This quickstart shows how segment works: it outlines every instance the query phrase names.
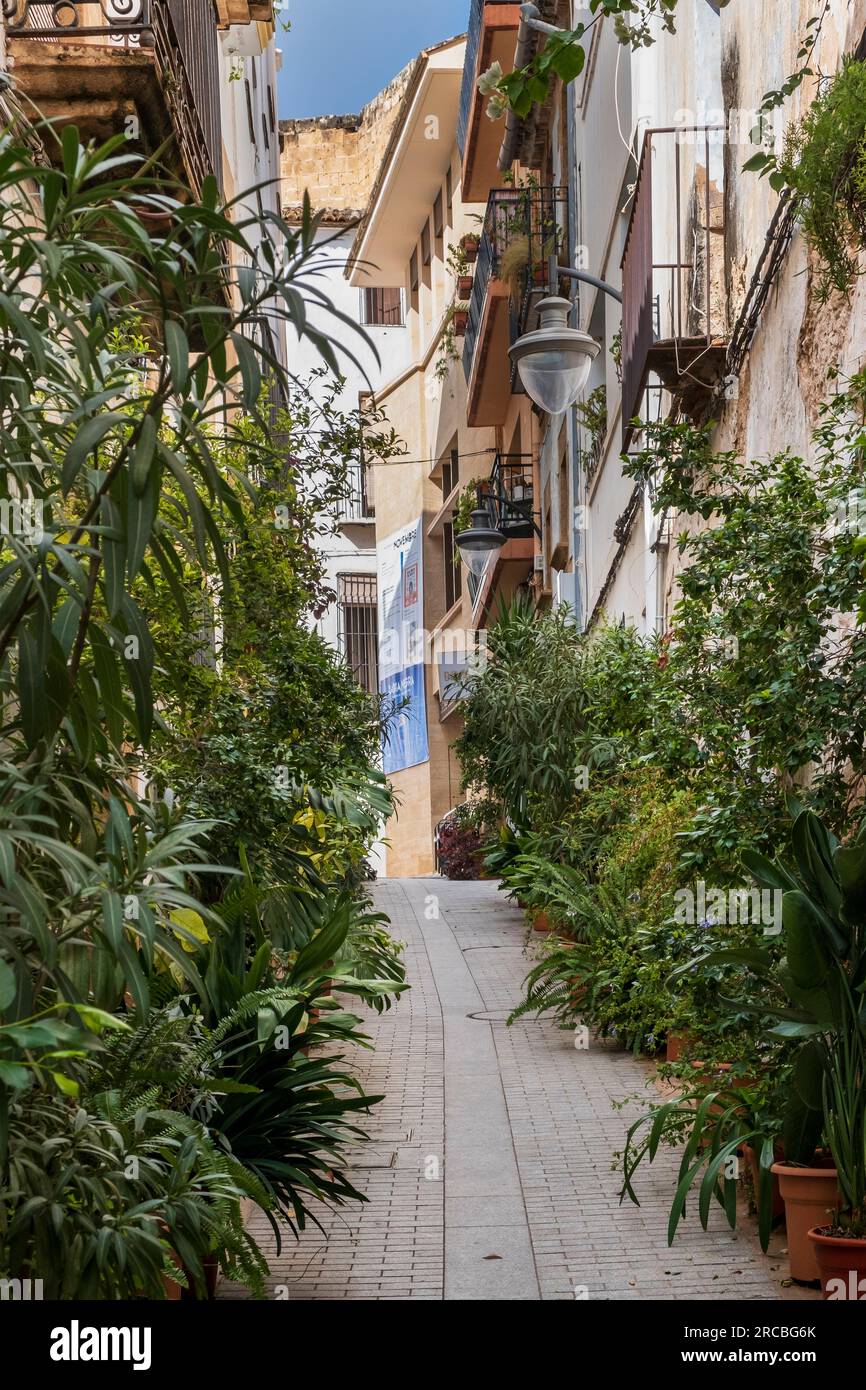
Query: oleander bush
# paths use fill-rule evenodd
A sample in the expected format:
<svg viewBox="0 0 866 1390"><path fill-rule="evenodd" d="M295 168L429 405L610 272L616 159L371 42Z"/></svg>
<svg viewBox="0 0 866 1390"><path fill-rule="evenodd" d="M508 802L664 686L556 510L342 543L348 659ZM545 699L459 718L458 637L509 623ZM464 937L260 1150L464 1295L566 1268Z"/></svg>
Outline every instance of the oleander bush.
<svg viewBox="0 0 866 1390"><path fill-rule="evenodd" d="M309 327L308 305L317 305L319 322L339 323L316 285L315 262L329 252L307 205L301 229L222 208L212 179L198 200L130 153L123 137L85 148L67 125L52 165L8 133L0 138L0 416L4 453L0 605L0 1275L41 1279L47 1296L62 1298L163 1298L171 1280L204 1297L216 1268L261 1294L268 1268L241 1221L241 1199L255 1200L281 1230L316 1220L317 1206L360 1200L346 1169L373 1097L359 1087L348 1048L366 1044L362 1024L330 991L382 1010L406 987L399 946L363 895L364 858L393 803L376 763L381 713L309 629L328 594L312 540L341 493L361 432L386 454L398 446L372 413L341 414L327 391L314 419L306 386L291 386L260 333L261 317L314 340L331 375L338 373L329 331ZM159 233L144 214L159 211Z"/></svg>

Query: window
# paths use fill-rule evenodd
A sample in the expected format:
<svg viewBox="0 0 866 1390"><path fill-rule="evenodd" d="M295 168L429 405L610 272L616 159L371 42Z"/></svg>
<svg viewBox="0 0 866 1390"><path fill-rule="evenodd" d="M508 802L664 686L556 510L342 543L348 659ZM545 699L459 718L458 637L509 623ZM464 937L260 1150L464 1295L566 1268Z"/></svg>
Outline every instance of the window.
<svg viewBox="0 0 866 1390"><path fill-rule="evenodd" d="M449 227L453 227L453 180L451 167L449 167L446 174L446 201L447 223Z"/></svg>
<svg viewBox="0 0 866 1390"><path fill-rule="evenodd" d="M436 254L441 257L444 248L445 250L445 221L443 221L442 200L442 189L439 189L434 206L434 235L436 239Z"/></svg>
<svg viewBox="0 0 866 1390"><path fill-rule="evenodd" d="M245 78L244 82L245 90L247 115L250 141L255 148L256 145L256 138L250 85L249 80Z"/></svg>
<svg viewBox="0 0 866 1390"><path fill-rule="evenodd" d="M267 90L268 106L271 133L276 133L276 119L274 99L272 88L269 83Z"/></svg>
<svg viewBox="0 0 866 1390"><path fill-rule="evenodd" d="M399 288L362 289L362 325L367 326L400 326L403 322L402 294Z"/></svg>
<svg viewBox="0 0 866 1390"><path fill-rule="evenodd" d="M261 120L264 139L266 149L270 150L270 140L266 115L263 110L261 113Z"/></svg>
<svg viewBox="0 0 866 1390"><path fill-rule="evenodd" d="M432 258L431 249L430 224L428 219L425 223L421 235L422 261L424 267L430 266Z"/></svg>
<svg viewBox="0 0 866 1390"><path fill-rule="evenodd" d="M454 531L452 522L446 522L443 526L443 553L444 575L445 612L448 612L462 595L462 571L454 537Z"/></svg>
<svg viewBox="0 0 866 1390"><path fill-rule="evenodd" d="M411 309L418 310L419 271L418 256L417 247L413 252L410 261L409 271L410 299Z"/></svg>
<svg viewBox="0 0 866 1390"><path fill-rule="evenodd" d="M371 694L378 693L378 650L377 581L374 575L343 575L338 577L338 638L340 647L347 665L360 686Z"/></svg>
<svg viewBox="0 0 866 1390"><path fill-rule="evenodd" d="M459 477L459 457L457 449L452 449L448 458L443 461L442 468L441 481L443 500L448 498L457 484Z"/></svg>

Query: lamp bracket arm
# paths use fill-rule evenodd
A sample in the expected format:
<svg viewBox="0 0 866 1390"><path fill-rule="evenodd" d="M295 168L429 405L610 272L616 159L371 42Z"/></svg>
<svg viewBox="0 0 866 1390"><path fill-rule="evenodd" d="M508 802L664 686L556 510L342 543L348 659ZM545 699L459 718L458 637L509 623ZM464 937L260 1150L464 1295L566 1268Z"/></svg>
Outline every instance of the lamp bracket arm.
<svg viewBox="0 0 866 1390"><path fill-rule="evenodd" d="M556 281L554 277L565 277L581 283L585 283L607 294L621 304L623 300L622 293L606 282L588 272L582 271L566 266L551 264L551 293L555 293L555 287Z"/></svg>

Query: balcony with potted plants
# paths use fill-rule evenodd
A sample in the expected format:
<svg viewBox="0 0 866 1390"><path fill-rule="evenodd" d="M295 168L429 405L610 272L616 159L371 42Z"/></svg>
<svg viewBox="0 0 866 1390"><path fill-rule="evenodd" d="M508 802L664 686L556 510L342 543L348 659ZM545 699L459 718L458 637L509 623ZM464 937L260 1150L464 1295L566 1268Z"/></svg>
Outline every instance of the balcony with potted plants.
<svg viewBox="0 0 866 1390"><path fill-rule="evenodd" d="M567 190L540 186L532 176L524 186L495 189L490 195L479 241L463 353L463 365L468 385L467 418L471 426L498 426L504 422L510 398L517 386L516 371L507 354L510 347L527 330L534 307L546 292L549 257L567 243Z"/></svg>

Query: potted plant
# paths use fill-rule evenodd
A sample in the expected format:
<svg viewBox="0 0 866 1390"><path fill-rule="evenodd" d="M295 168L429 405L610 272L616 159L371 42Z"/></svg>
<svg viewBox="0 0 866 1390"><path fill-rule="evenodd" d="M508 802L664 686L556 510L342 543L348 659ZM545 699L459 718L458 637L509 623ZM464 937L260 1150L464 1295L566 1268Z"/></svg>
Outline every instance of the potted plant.
<svg viewBox="0 0 866 1390"><path fill-rule="evenodd" d="M461 243L450 245L446 259L446 266L456 280L457 295L460 300L467 300L472 293L473 275L469 268L469 258L466 251Z"/></svg>
<svg viewBox="0 0 866 1390"><path fill-rule="evenodd" d="M848 992L849 1028L837 1038L827 1058L824 1073L824 1118L825 1130L835 1162L839 1191L829 1221L823 1219L809 1230L808 1236L815 1258L824 1296L827 1300L866 1300L866 1088L866 1051L859 998Z"/></svg>
<svg viewBox="0 0 866 1390"><path fill-rule="evenodd" d="M480 236L476 233L466 233L461 239L459 243L468 263L474 263L477 258L480 241Z"/></svg>
<svg viewBox="0 0 866 1390"><path fill-rule="evenodd" d="M796 862L793 870L747 850L742 859L761 888L781 893L785 954L780 958L769 947L710 953L702 964L726 962L746 967L764 990L764 999L734 1005L773 1023L769 1036L786 1040L795 1046L792 1077L779 1136L784 1148L784 1161L773 1161L770 1171L778 1177L785 1204L791 1274L798 1281L814 1282L819 1276L815 1242L809 1232L826 1230L829 1211L851 1207L856 1222L856 1184L850 1177L840 1203L834 1157L850 1166L852 1159L845 1137L850 1128L843 1105L851 1075L862 1079L862 1068L842 1078L840 1057L862 1057L865 1030L854 1001L859 1000L866 960L866 822L852 845L841 845L813 813L795 804L792 837ZM829 1142L833 1157L821 1149L822 1136Z"/></svg>
<svg viewBox="0 0 866 1390"><path fill-rule="evenodd" d="M454 332L456 336L461 337L465 335L468 324L469 304L464 301L456 301L452 309L451 320Z"/></svg>

